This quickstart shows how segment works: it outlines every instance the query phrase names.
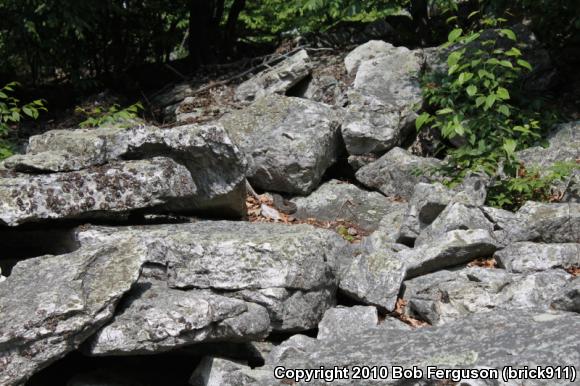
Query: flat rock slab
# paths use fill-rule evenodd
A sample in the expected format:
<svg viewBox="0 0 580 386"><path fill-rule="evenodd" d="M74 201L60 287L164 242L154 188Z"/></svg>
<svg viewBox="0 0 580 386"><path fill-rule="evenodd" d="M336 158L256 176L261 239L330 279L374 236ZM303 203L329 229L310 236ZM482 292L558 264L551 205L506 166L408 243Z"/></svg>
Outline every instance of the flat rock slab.
<svg viewBox="0 0 580 386"><path fill-rule="evenodd" d="M364 185L369 188L378 190L389 197L399 197L407 200L411 198L416 184L420 182L428 182L429 180L427 173L429 169L438 165L439 161L435 159L418 157L401 148L395 148L375 161L359 169L356 174L356 179Z"/></svg>
<svg viewBox="0 0 580 386"><path fill-rule="evenodd" d="M377 308L370 306L355 306L351 307L338 307L327 310L318 327L318 332L317 339L328 339L346 336L357 331L369 328L376 328L379 323Z"/></svg>
<svg viewBox="0 0 580 386"><path fill-rule="evenodd" d="M349 53L345 58L344 63L347 73L350 74L354 73L359 67L362 62L384 55L389 54L394 48L392 45L381 40L372 40L359 46Z"/></svg>
<svg viewBox="0 0 580 386"><path fill-rule="evenodd" d="M273 350L264 367L253 370L243 365L228 372L229 379L238 379L239 383L224 383L228 385L275 385L291 382L274 378L274 369L280 365L288 369L318 369L322 366L327 369L347 367L352 371L352 366L384 366L391 370L393 365L409 369L414 366L423 371L422 379L416 380L417 384L438 384L446 379L427 378L427 366L436 366L440 369L490 368L499 370L501 380L501 370L506 366L521 368L527 366L573 366L578 373L580 360L580 343L577 338L580 327L580 315L566 312L544 312L528 310L515 310L510 313L487 313L473 316L444 325L413 330L368 329L332 339L318 340L307 338L299 342L293 337ZM366 380L362 384L360 379L335 379L332 384L345 385L401 385L401 379L394 379L390 370L386 379ZM309 382L303 379L292 383L296 385L328 385L325 379L315 379ZM551 379L549 385L570 385L569 379ZM465 384L473 385L480 381L463 378ZM524 377L525 384L535 384L533 380Z"/></svg>
<svg viewBox="0 0 580 386"><path fill-rule="evenodd" d="M297 212L292 216L302 219L313 218L325 221L334 221L338 219L342 219L356 224L368 231L373 231L377 229L381 220L399 207L401 203L390 200L381 194L376 192L369 192L359 188L357 186L335 180L332 180L322 185L315 191L307 197L300 198L296 198L291 201L297 205Z"/></svg>
<svg viewBox="0 0 580 386"><path fill-rule="evenodd" d="M455 271L439 271L435 273L415 278L405 282L405 289L404 298L407 302L406 311L413 317L424 320L433 325L443 324L454 320L463 318L471 314L493 312L510 314L514 309L528 308L548 310L552 302L571 280L572 276L562 270L553 270L524 274L509 273L504 270L474 267Z"/></svg>
<svg viewBox="0 0 580 386"><path fill-rule="evenodd" d="M310 75L312 68L309 56L305 50L301 50L269 69L260 73L248 80L238 86L235 95L235 99L239 101L250 101L274 94L284 94L303 79Z"/></svg>
<svg viewBox="0 0 580 386"><path fill-rule="evenodd" d="M516 217L529 233L530 240L548 243L580 243L580 203L540 203L531 201L525 203L517 213Z"/></svg>
<svg viewBox="0 0 580 386"><path fill-rule="evenodd" d="M580 244L576 243L550 244L544 244L528 242L518 242L510 245L503 249L496 252L494 256L498 262L499 266L511 272L524 272L543 271L558 268L566 269L571 267L580 266Z"/></svg>
<svg viewBox="0 0 580 386"><path fill-rule="evenodd" d="M195 205L200 211L211 211L230 216L241 217L245 212L245 176L246 168L245 157L229 138L224 128L215 124L202 126L188 125L165 129L142 125L125 128L119 127L104 127L93 129L63 130L55 130L30 138L27 154L14 156L4 161L4 166L9 170L31 174L79 171L119 160L134 159L140 160L161 156L173 159L188 170L196 186Z"/></svg>
<svg viewBox="0 0 580 386"><path fill-rule="evenodd" d="M258 100L245 109L224 116L220 121L226 128L232 138L246 154L249 164L248 177L253 186L268 191L276 191L304 195L308 194L318 187L325 171L336 161L339 151L340 135L339 131L340 121L339 113L327 105L299 98L279 96L271 96Z"/></svg>
<svg viewBox="0 0 580 386"><path fill-rule="evenodd" d="M134 287L124 300L127 305L117 312L115 318L89 341L86 351L93 355L133 355L158 353L175 349L190 344L213 341L249 341L266 338L270 330L270 321L266 309L258 305L215 294L210 291L200 290L185 291L168 288L164 281L147 280Z"/></svg>
<svg viewBox="0 0 580 386"><path fill-rule="evenodd" d="M480 229L474 230L455 230L447 233L437 240L430 244L425 244L413 249L404 250L397 253L397 258L406 265L407 272L406 277L410 278L423 275L434 272L441 269L467 263L477 258L482 258L491 257L495 251L499 248L499 244L489 231Z"/></svg>
<svg viewBox="0 0 580 386"><path fill-rule="evenodd" d="M72 351L112 318L117 303L138 279L146 251L129 242L95 246L84 246L72 253L56 256L44 256L23 261L16 265L10 277L0 285L0 385L21 385L33 374Z"/></svg>
<svg viewBox="0 0 580 386"><path fill-rule="evenodd" d="M0 179L0 220L4 225L15 226L30 222L38 222L50 220L68 219L109 218L127 214L134 210L147 209L160 211L183 210L192 210L196 207L193 198L196 194L197 188L187 169L168 158L155 158L150 160L118 162L75 172L35 175L20 174L15 177Z"/></svg>
<svg viewBox="0 0 580 386"><path fill-rule="evenodd" d="M160 225L156 226L115 228L96 227L80 232L78 236L81 243L96 244L107 244L130 238L140 245L146 245L149 251L148 262L167 268L164 277L170 288L185 290L200 289L213 290L225 296L234 297L261 305L267 309L274 329L294 331L315 328L326 310L334 305L338 278L338 267L340 262L349 259L350 251L345 241L334 232L305 225L288 226L279 224L259 224L243 222L213 221L204 221L196 223Z"/></svg>

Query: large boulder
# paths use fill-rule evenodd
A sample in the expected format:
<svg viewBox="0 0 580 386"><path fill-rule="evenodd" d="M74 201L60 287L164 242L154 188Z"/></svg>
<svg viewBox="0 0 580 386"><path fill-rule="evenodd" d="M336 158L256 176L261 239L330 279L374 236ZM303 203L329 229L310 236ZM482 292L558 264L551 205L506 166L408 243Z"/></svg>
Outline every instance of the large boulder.
<svg viewBox="0 0 580 386"><path fill-rule="evenodd" d="M86 245L72 253L55 256L43 256L23 261L17 264L8 279L0 285L0 385L18 385L26 381L31 375L75 349L113 317L116 306L121 298L137 280L147 252L146 248L136 245L130 240L113 244Z"/></svg>
<svg viewBox="0 0 580 386"><path fill-rule="evenodd" d="M266 190L305 195L311 192L319 185L324 173L336 160L339 152L340 140L339 128L340 124L339 115L329 106L300 98L280 96L271 96L258 100L245 109L224 116L220 121L226 128L232 138L246 154L249 164L248 177L253 186Z"/></svg>
<svg viewBox="0 0 580 386"><path fill-rule="evenodd" d="M338 307L327 310L318 327L318 332L317 339L328 339L347 335L363 329L372 328L376 328L379 323L379 319L377 309L371 306L354 306L352 307Z"/></svg>
<svg viewBox="0 0 580 386"><path fill-rule="evenodd" d="M425 158L413 155L409 152L400 148L394 148L374 162L367 165L358 170L356 174L357 180L367 187L378 190L389 197L399 197L407 200L411 198L416 184L423 181L429 181L427 174L429 169L439 165L439 161L432 158Z"/></svg>
<svg viewBox="0 0 580 386"><path fill-rule="evenodd" d="M128 355L157 353L171 350L190 344L211 341L250 341L267 337L270 330L270 321L266 309L255 304L215 294L206 290L186 291L168 288L165 282L156 280L144 280L133 288L125 300L128 305L118 312L113 321L99 331L89 342L87 350L91 355Z"/></svg>
<svg viewBox="0 0 580 386"><path fill-rule="evenodd" d="M528 233L528 240L538 241L548 243L580 243L580 203L542 203L529 201L522 206L517 213L516 217L524 226Z"/></svg>
<svg viewBox="0 0 580 386"><path fill-rule="evenodd" d="M8 171L22 172L22 179L29 175L43 174L39 178L46 178L45 173L64 173L69 172L88 173L96 167L110 163L115 164L122 160L140 160L161 156L173 159L179 166L180 172L172 172L166 179L180 179L194 182L195 192L184 204L188 209L239 217L245 213L245 176L246 166L245 159L237 147L231 141L223 127L214 124L202 126L190 125L166 129L140 125L128 128L118 127L104 127L95 129L57 130L31 137L26 154L14 156L4 161L4 165ZM85 183L83 195L87 195L91 187ZM76 174L62 174L74 179L79 179ZM189 172L190 176L184 178L182 168ZM125 189L119 185L118 190ZM74 190L81 187L70 187Z"/></svg>
<svg viewBox="0 0 580 386"><path fill-rule="evenodd" d="M265 307L269 314L272 329L276 331L299 331L315 328L326 310L334 305L338 279L339 263L349 259L350 253L345 241L336 233L306 225L289 226L278 224L214 221L185 224L173 224L144 227L139 226L119 228L96 227L80 232L78 236L81 243L98 244L115 243L119 240L130 239L142 245L146 245L149 251L147 262L161 268L160 278L166 282L169 288L185 291L209 290L224 296L233 297Z"/></svg>
<svg viewBox="0 0 580 386"><path fill-rule="evenodd" d="M309 56L305 50L301 50L272 67L258 74L250 79L239 85L235 93L235 99L239 101L250 101L274 94L284 94L303 79L310 75L312 67Z"/></svg>
<svg viewBox="0 0 580 386"><path fill-rule="evenodd" d="M342 219L356 224L368 231L373 231L377 229L381 220L401 206L401 203L390 200L381 194L376 192L369 192L359 188L351 184L341 182L336 180L332 180L322 185L315 191L307 197L296 198L291 201L297 205L297 210L294 216L301 219L313 218L326 221L334 221L338 219Z"/></svg>
<svg viewBox="0 0 580 386"><path fill-rule="evenodd" d="M422 95L419 80L423 59L420 51L412 51L404 47L394 47L386 43L371 42L359 47L349 54L345 61L348 68L357 70L352 89L347 92L349 104L346 111L342 132L349 155L360 155L368 153L382 154L401 143L412 127L416 114L422 107Z"/></svg>
<svg viewBox="0 0 580 386"><path fill-rule="evenodd" d="M523 274L510 273L500 269L492 269L473 267L455 271L440 271L413 279L405 282L405 292L403 297L407 303L406 311L412 316L425 321L433 325L442 324L474 314L490 312L497 312L510 313L515 309L527 308L548 310L553 300L569 282L572 276L562 270L550 270L542 272Z"/></svg>
<svg viewBox="0 0 580 386"><path fill-rule="evenodd" d="M558 268L566 269L576 266L580 266L580 244L576 243L550 244L544 244L528 242L520 242L509 245L503 249L496 252L494 256L500 267L504 268L511 272L526 272L541 271Z"/></svg>

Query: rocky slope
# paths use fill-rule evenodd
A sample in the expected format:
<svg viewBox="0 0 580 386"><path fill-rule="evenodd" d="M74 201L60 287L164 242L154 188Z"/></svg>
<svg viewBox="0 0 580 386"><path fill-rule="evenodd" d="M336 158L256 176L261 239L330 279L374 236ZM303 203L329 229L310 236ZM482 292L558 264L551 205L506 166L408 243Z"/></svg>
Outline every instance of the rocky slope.
<svg viewBox="0 0 580 386"><path fill-rule="evenodd" d="M560 187L562 200L557 203L528 202L516 213L485 206L486 179L474 175L452 190L415 172L438 164L440 160L420 157L406 147L412 140L414 120L423 105L418 77L427 66L437 66L437 49L413 50L373 40L324 65L302 50L238 86L229 105L218 107L224 114L208 123L161 128L137 124L130 127L60 130L32 137L26 153L8 158L0 168L0 240L5 249L0 262L0 385L127 385L189 384L194 386L306 384L323 385L331 380L285 369L338 369L349 376L334 375L337 384L439 385L448 380L465 385L565 385L580 368L580 203L578 174ZM524 150L521 159L545 167L557 161L580 160L580 121L555 127L548 148ZM503 381L471 379L466 372L429 376L429 365L445 369L495 369L555 366L560 378ZM169 101L184 100L176 108L178 122L188 121L187 104L196 99L179 90ZM168 362L181 365L179 372L158 374ZM395 366L412 370L408 380L398 379Z"/></svg>

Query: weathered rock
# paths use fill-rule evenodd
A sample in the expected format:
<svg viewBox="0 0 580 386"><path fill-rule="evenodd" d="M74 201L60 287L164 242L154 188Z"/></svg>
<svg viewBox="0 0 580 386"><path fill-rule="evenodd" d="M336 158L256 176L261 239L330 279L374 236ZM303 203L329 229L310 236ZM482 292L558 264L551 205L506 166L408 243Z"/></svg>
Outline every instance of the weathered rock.
<svg viewBox="0 0 580 386"><path fill-rule="evenodd" d="M263 307L236 299L221 296L206 290L198 290L186 291L168 288L165 282L149 280L142 282L130 292L125 300L126 306L118 312L113 321L98 332L88 343L87 351L93 355L131 355L162 352L172 350L190 344L211 341L249 341L266 337L270 330L270 321L267 311Z"/></svg>
<svg viewBox="0 0 580 386"><path fill-rule="evenodd" d="M277 191L298 194L308 194L318 186L326 169L335 162L339 151L339 116L330 106L299 98L279 96L258 99L251 106L223 117L221 121L233 139L247 155L249 163L248 176L253 186L270 191Z"/></svg>
<svg viewBox="0 0 580 386"><path fill-rule="evenodd" d="M33 176L20 174L16 178L0 178L0 219L3 224L14 226L29 222L36 222L54 219L79 219L97 217L104 218L127 214L135 210L144 209L155 211L186 211L195 209L197 188L186 168L167 158L155 158L150 160L119 162L75 172L48 174Z"/></svg>
<svg viewBox="0 0 580 386"><path fill-rule="evenodd" d="M338 219L342 219L357 224L366 230L371 231L376 230L381 220L382 219L402 204L390 200L379 193L366 191L359 188L354 185L341 182L336 180L333 180L324 184L307 197L300 198L296 198L291 201L297 205L297 211L294 216L301 219L312 218L327 221L334 221Z"/></svg>
<svg viewBox="0 0 580 386"><path fill-rule="evenodd" d="M459 203L451 203L445 209L430 225L423 229L415 241L415 247L425 244L433 243L450 231L456 230L477 229L481 229L488 230L491 234L494 229L493 223L488 220L479 208L467 206Z"/></svg>
<svg viewBox="0 0 580 386"><path fill-rule="evenodd" d="M555 244L543 244L528 242L519 242L507 246L506 248L498 251L494 255L500 267L504 268L510 272L524 272L543 271L556 268L560 268L565 269L574 266L580 266L580 244L575 243Z"/></svg>
<svg viewBox="0 0 580 386"><path fill-rule="evenodd" d="M415 278L405 282L405 289L404 298L407 302L406 309L410 315L426 321L433 325L448 323L453 320L463 318L471 314L491 312L510 313L515 309L525 308L542 309L548 309L552 300L570 280L571 276L562 270L552 270L543 272L526 274L517 274L509 273L503 270L473 267L455 271L441 271Z"/></svg>
<svg viewBox="0 0 580 386"><path fill-rule="evenodd" d="M350 250L343 239L334 232L305 225L288 226L279 224L216 221L185 224L173 224L142 227L109 228L97 227L79 233L80 243L101 244L110 243L129 238L149 247L148 262L167 267L166 279L169 287L184 290L212 290L224 296L235 297L264 306L268 311L273 329L280 331L298 331L315 328L326 310L334 305L339 263L350 258Z"/></svg>
<svg viewBox="0 0 580 386"><path fill-rule="evenodd" d="M404 47L393 47L389 45L376 48L374 42L360 47L351 53L352 65L356 67L360 63L352 89L347 94L349 102L342 129L343 139L350 155L359 155L370 153L382 154L398 145L412 129L416 114L422 107L422 96L419 81L419 76L422 64L422 56L419 51L411 51ZM385 52L371 59L363 60L375 56L371 51L376 49Z"/></svg>
<svg viewBox="0 0 580 386"><path fill-rule="evenodd" d="M451 231L442 236L431 244L425 244L413 249L404 250L399 252L397 256L400 261L406 265L407 271L406 278L412 278L418 276L427 274L445 268L467 263L477 258L488 257L492 256L499 246L498 242L492 236L489 231L481 229L474 230L457 230Z"/></svg>
<svg viewBox="0 0 580 386"><path fill-rule="evenodd" d="M405 323L399 319L391 316L387 316L379 322L379 324L378 328L384 329L395 330L404 330L409 331L413 329L410 325Z"/></svg>
<svg viewBox="0 0 580 386"><path fill-rule="evenodd" d="M290 89L311 73L311 65L309 57L305 50L301 50L273 67L262 72L241 84L238 87L235 94L235 99L239 101L249 101L274 94L284 94Z"/></svg>
<svg viewBox="0 0 580 386"><path fill-rule="evenodd" d="M166 129L140 125L128 128L114 127L104 127L95 129L57 130L31 137L27 154L13 156L4 162L5 166L14 170L33 173L38 172L60 172L75 171L122 159L141 159L159 156L169 157L186 167L196 185L195 206L202 211L218 211L230 216L241 216L245 211L245 176L246 166L244 157L237 147L231 141L223 127L213 124L203 126L189 125Z"/></svg>
<svg viewBox="0 0 580 386"><path fill-rule="evenodd" d="M336 102L342 97L341 92L341 82L333 76L327 75L322 75L318 77L313 77L302 87L298 86L293 89L290 96L296 96L318 102L334 105L334 104L339 105L341 104Z"/></svg>
<svg viewBox="0 0 580 386"><path fill-rule="evenodd" d="M550 203L552 204L533 202L529 201L524 204L517 213L517 218L524 226L533 237L531 240L549 243L580 243L580 203Z"/></svg>
<svg viewBox="0 0 580 386"><path fill-rule="evenodd" d="M436 327L408 331L376 328L365 330L339 338L317 341L285 351L283 356L270 357L265 367L259 369L262 374L270 370L270 379L254 383L258 385L277 385L281 380L275 380L273 371L276 366L283 366L288 369L319 369L321 365L328 369L357 366L401 366L406 369L416 366L426 375L426 366L449 369L470 368L492 368L501 370L506 366L522 368L531 364L573 366L577 372L580 361L580 345L575 337L580 326L580 316L566 312L541 312L530 310L515 310L509 313L488 313L477 315ZM394 380L390 371L388 379L359 381L351 379L334 380L333 384L400 385L402 380ZM316 379L308 383L304 380L296 381L295 385L326 385L327 380ZM434 384L444 380L425 377L416 384ZM571 380L550 379L549 383L556 385L569 385ZM457 382L462 375L457 374Z"/></svg>
<svg viewBox="0 0 580 386"><path fill-rule="evenodd" d="M406 213L408 209L408 203L393 202L389 213L382 218L376 231L369 236L363 239L363 246L369 250L379 250L397 242L401 227Z"/></svg>
<svg viewBox="0 0 580 386"><path fill-rule="evenodd" d="M0 287L0 374L0 385L20 385L33 374L76 348L110 319L119 300L137 280L146 250L128 241L98 246L84 246L72 253L56 256L43 256L18 263L10 276Z"/></svg>
<svg viewBox="0 0 580 386"><path fill-rule="evenodd" d="M319 329L317 339L330 339L348 335L357 331L369 328L376 328L379 323L377 308L369 306L356 306L352 307L338 307L327 310L318 327Z"/></svg>
<svg viewBox="0 0 580 386"><path fill-rule="evenodd" d="M567 286L563 288L560 292L554 299L552 304L552 308L562 310L580 313L580 277L576 277L575 279L570 282Z"/></svg>
<svg viewBox="0 0 580 386"><path fill-rule="evenodd" d="M359 46L349 53L345 58L344 63L348 74L354 73L358 68L362 62L384 55L391 53L394 49L393 45L380 40L372 40Z"/></svg>
<svg viewBox="0 0 580 386"><path fill-rule="evenodd" d="M398 295L403 281L405 277L406 269L405 263L397 257L393 251L386 250L369 253L362 253L355 257L351 264L341 278L339 288L348 296L368 304L377 306L383 310L392 311L394 310Z"/></svg>
<svg viewBox="0 0 580 386"><path fill-rule="evenodd" d="M494 225L494 230L493 235L502 246L507 246L515 242L533 240L535 237L533 230L528 229L525 224L515 213L502 209L484 206L480 208L482 212Z"/></svg>
<svg viewBox="0 0 580 386"><path fill-rule="evenodd" d="M361 168L377 160L378 158L376 155L372 154L366 154L364 155L350 155L348 158L348 162L354 171L358 171Z"/></svg>
<svg viewBox="0 0 580 386"><path fill-rule="evenodd" d="M358 170L356 174L356 179L369 188L377 189L389 197L400 197L406 199L411 197L416 184L429 179L425 174L429 168L438 165L439 161L435 159L415 156L403 149L395 148L374 162Z"/></svg>
<svg viewBox="0 0 580 386"><path fill-rule="evenodd" d="M253 370L248 366L242 363L236 362L226 359L211 357L204 357L190 378L189 383L192 386L235 386L263 384L269 380L269 372L258 369Z"/></svg>

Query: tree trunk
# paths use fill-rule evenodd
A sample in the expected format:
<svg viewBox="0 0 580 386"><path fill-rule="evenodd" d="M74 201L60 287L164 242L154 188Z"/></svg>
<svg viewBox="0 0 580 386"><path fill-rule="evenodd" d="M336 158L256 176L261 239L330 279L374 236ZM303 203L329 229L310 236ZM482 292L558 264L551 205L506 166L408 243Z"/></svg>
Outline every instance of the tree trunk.
<svg viewBox="0 0 580 386"><path fill-rule="evenodd" d="M205 0L190 0L189 6L190 10L189 21L189 39L188 43L189 53L189 58L193 66L197 67L208 62L210 54L210 27L212 19L212 12L213 10L209 1Z"/></svg>
<svg viewBox="0 0 580 386"><path fill-rule="evenodd" d="M239 16L245 6L246 0L235 0L229 12L228 17L225 28L225 37L224 41L225 51L227 55L231 55L237 38L236 33L236 29Z"/></svg>
<svg viewBox="0 0 580 386"><path fill-rule="evenodd" d="M430 32L429 30L428 7L428 0L412 0L411 3L410 13L411 13L415 27L415 31L418 35L420 39L419 39L422 45L427 45L430 41L429 36Z"/></svg>

